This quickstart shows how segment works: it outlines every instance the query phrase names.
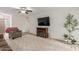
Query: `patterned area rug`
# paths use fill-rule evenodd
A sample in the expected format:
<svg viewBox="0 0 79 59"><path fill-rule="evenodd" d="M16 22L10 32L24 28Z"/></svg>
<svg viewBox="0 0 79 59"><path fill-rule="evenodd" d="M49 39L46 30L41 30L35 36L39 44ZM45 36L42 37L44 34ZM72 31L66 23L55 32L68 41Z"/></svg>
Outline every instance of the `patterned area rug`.
<svg viewBox="0 0 79 59"><path fill-rule="evenodd" d="M0 39L0 51L12 51L12 50L8 45L7 43L4 39Z"/></svg>

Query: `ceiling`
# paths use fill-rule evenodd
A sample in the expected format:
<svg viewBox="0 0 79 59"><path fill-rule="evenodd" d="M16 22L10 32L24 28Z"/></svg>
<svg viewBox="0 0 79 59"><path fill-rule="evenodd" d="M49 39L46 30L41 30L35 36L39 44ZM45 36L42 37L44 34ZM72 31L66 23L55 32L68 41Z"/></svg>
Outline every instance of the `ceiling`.
<svg viewBox="0 0 79 59"><path fill-rule="evenodd" d="M5 13L14 14L18 13L18 9L10 7L0 7L0 11L4 12ZM34 13L39 12L44 12L49 8L47 7L31 7L33 11L33 13L36 12Z"/></svg>
<svg viewBox="0 0 79 59"><path fill-rule="evenodd" d="M65 8L63 7L64 8L60 7L31 7L33 11L32 13L36 14L41 13L45 13L49 11L55 10L59 10L57 8L63 9ZM2 12L8 14L19 14L18 11L18 9L11 7L0 7L0 12ZM79 10L79 8L78 7L76 7L72 9L76 9ZM69 9L71 7L66 8L65 6L66 9ZM31 13L30 12L30 14L31 14ZM23 14L22 13L22 15L23 15ZM25 13L25 15L26 15L26 14Z"/></svg>

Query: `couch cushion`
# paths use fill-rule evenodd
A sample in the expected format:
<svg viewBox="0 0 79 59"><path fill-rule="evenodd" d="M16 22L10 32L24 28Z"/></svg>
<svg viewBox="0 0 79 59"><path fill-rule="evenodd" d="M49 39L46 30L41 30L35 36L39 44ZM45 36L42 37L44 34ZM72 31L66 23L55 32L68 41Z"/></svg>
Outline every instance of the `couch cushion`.
<svg viewBox="0 0 79 59"><path fill-rule="evenodd" d="M16 27L10 27L6 29L6 33L12 32L16 32L20 30Z"/></svg>

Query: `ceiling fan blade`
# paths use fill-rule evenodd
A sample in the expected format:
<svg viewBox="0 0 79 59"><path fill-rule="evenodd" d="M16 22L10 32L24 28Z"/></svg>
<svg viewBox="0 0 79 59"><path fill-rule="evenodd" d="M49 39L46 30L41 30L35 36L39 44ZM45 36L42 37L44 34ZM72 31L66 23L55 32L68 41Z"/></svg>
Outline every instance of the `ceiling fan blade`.
<svg viewBox="0 0 79 59"><path fill-rule="evenodd" d="M24 12L27 14L28 14L28 12Z"/></svg>
<svg viewBox="0 0 79 59"><path fill-rule="evenodd" d="M28 12L32 12L32 10L25 10Z"/></svg>

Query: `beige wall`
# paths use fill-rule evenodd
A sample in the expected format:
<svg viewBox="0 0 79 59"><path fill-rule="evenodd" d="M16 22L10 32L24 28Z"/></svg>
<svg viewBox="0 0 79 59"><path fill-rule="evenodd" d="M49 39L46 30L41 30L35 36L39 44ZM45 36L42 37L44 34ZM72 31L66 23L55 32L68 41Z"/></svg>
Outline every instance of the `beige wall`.
<svg viewBox="0 0 79 59"><path fill-rule="evenodd" d="M74 15L74 16L79 22L79 7L73 7L75 8L71 7L73 8L69 7L68 8L66 7L55 7L47 8L41 7L43 8L40 8L34 12L32 12L36 14L29 15L30 17L30 22L29 20L30 24L29 22L30 26L29 24L30 30L29 32L32 33L36 34L36 29L38 26L37 18L49 16L50 18L50 26L47 28L49 28L48 32L49 30L49 34L50 38L55 38L64 40L63 39L64 32L65 34L67 32L64 27L64 23L66 19L64 18L66 18L68 14L70 14ZM79 31L77 30L73 32L73 36L74 35L76 40L79 40ZM40 10L45 10L43 11ZM38 13L38 11L39 11L39 12ZM79 26L78 27L79 29Z"/></svg>
<svg viewBox="0 0 79 59"><path fill-rule="evenodd" d="M28 28L29 30L28 26L29 22L28 21L27 14L26 17L22 16L23 15L19 15L15 14L17 15L12 15L12 25L13 27L17 27L21 30L23 31L21 32L28 32Z"/></svg>
<svg viewBox="0 0 79 59"><path fill-rule="evenodd" d="M0 33L4 33L5 27L5 25L4 20L0 20Z"/></svg>
<svg viewBox="0 0 79 59"><path fill-rule="evenodd" d="M8 7L0 7L0 12L6 14L4 15L5 19L6 23L5 21L6 25L5 23L5 28L13 26L11 27L17 27L21 30L23 31L21 32L28 32L29 28L28 27L29 22L28 21L28 15L26 14L22 14L18 13L18 10ZM10 20L9 18L10 16ZM7 17L7 15L8 15L8 16ZM9 20L9 21L8 22L8 20Z"/></svg>

